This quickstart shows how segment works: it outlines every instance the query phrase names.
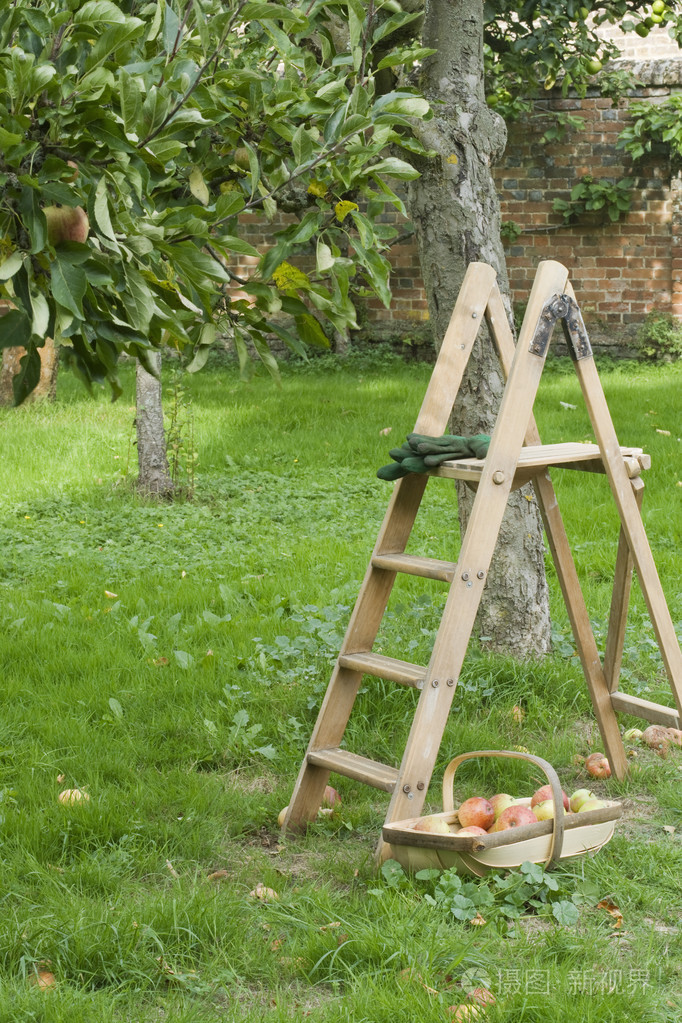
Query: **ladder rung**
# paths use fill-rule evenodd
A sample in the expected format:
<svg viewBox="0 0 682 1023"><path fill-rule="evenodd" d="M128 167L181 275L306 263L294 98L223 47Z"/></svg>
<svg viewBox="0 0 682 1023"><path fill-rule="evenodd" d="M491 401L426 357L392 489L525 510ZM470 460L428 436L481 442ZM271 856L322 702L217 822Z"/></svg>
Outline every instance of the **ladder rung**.
<svg viewBox="0 0 682 1023"><path fill-rule="evenodd" d="M376 554L371 560L374 567L447 582L452 582L457 563L419 556L408 555L403 553Z"/></svg>
<svg viewBox="0 0 682 1023"><path fill-rule="evenodd" d="M370 652L341 655L338 660L342 667L406 685L421 689L427 673L427 668L409 662Z"/></svg>
<svg viewBox="0 0 682 1023"><path fill-rule="evenodd" d="M656 724L679 729L681 726L680 715L675 709L617 691L611 694L612 707L616 711L630 714Z"/></svg>
<svg viewBox="0 0 682 1023"><path fill-rule="evenodd" d="M329 748L308 752L307 757L308 763L318 766L322 766L342 775L355 779L363 783L388 792L393 792L398 775L398 770L365 757L340 748Z"/></svg>

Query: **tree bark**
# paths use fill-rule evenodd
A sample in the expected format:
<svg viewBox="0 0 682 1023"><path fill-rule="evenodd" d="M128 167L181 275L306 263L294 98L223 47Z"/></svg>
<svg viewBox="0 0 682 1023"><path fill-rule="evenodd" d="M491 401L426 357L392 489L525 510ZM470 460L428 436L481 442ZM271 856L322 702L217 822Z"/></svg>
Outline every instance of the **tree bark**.
<svg viewBox="0 0 682 1023"><path fill-rule="evenodd" d="M417 237L432 326L438 346L443 337L468 264L480 260L495 267L511 321L508 280L500 232L500 208L490 167L503 152L506 142L505 122L486 105L484 90L483 44L483 0L426 0L423 44L438 51L424 62L420 89L432 103L436 116L415 126L423 145L436 152L436 158L414 160L422 176L409 184L409 209ZM478 627L489 648L522 656L547 653L550 641L548 590L545 574L542 524L531 486L511 494L478 618ZM466 435L492 431L505 382L491 338L481 329L452 417L451 432ZM472 502L471 492L461 483L458 487L459 522L464 530Z"/></svg>
<svg viewBox="0 0 682 1023"><path fill-rule="evenodd" d="M137 482L137 488L140 492L149 496L171 499L174 491L174 484L169 472L163 417L161 379L161 352L154 352L148 357L157 375L149 374L138 359L136 371L136 427L139 476Z"/></svg>

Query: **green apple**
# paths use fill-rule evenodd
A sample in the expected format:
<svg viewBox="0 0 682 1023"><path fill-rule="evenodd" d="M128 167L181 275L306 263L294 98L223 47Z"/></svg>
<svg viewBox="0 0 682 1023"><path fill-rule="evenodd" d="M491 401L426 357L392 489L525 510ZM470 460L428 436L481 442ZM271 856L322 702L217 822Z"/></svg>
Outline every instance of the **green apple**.
<svg viewBox="0 0 682 1023"><path fill-rule="evenodd" d="M601 800L595 797L583 801L578 810L579 813L587 812L603 808L606 804Z"/></svg>
<svg viewBox="0 0 682 1023"><path fill-rule="evenodd" d="M584 789L578 789L570 796L570 808L573 813L578 812L580 808L586 800L588 800L596 798L590 790Z"/></svg>

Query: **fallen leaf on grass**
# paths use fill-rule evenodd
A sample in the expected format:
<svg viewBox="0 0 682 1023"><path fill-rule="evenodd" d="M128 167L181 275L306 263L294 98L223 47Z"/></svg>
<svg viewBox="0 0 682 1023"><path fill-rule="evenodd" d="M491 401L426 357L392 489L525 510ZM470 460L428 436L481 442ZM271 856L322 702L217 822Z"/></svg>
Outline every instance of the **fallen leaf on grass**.
<svg viewBox="0 0 682 1023"><path fill-rule="evenodd" d="M662 827L664 831L669 834L673 836L676 831L676 826L666 825Z"/></svg>
<svg viewBox="0 0 682 1023"><path fill-rule="evenodd" d="M118 595L116 593L106 590L104 592L105 597L109 599L117 599Z"/></svg>
<svg viewBox="0 0 682 1023"><path fill-rule="evenodd" d="M611 899L604 899L597 904L597 909L605 909L613 918L612 925L614 929L618 929L622 927L623 920L623 916L617 905Z"/></svg>
<svg viewBox="0 0 682 1023"><path fill-rule="evenodd" d="M519 724L522 723L527 713L519 705L515 705L512 710L511 714L514 721Z"/></svg>
<svg viewBox="0 0 682 1023"><path fill-rule="evenodd" d="M319 931L323 932L333 928L337 928L341 926L341 922L335 921L325 925L320 926Z"/></svg>
<svg viewBox="0 0 682 1023"><path fill-rule="evenodd" d="M216 882L224 880L229 878L229 873L226 869L222 868L213 872L208 875L208 880Z"/></svg>

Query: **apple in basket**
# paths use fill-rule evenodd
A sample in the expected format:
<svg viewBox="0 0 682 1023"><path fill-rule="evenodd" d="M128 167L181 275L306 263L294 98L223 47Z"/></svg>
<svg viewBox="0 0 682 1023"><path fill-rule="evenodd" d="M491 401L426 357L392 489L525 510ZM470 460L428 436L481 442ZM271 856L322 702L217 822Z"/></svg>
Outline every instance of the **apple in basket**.
<svg viewBox="0 0 682 1023"><path fill-rule="evenodd" d="M547 784L536 790L531 799L530 807L534 808L539 804L549 800L553 800L552 789L551 785ZM562 794L564 809L569 812L570 806L569 796L562 790Z"/></svg>
<svg viewBox="0 0 682 1023"><path fill-rule="evenodd" d="M503 811L495 823L488 829L488 834L492 834L505 830L530 824L537 824L537 818L530 807L518 804L514 804Z"/></svg>
<svg viewBox="0 0 682 1023"><path fill-rule="evenodd" d="M474 836L487 835L487 831L480 827L474 825L470 825L456 832L457 837Z"/></svg>
<svg viewBox="0 0 682 1023"><path fill-rule="evenodd" d="M493 808L496 821L502 811L515 802L515 798L507 793L499 793L492 796L489 801Z"/></svg>
<svg viewBox="0 0 682 1023"><path fill-rule="evenodd" d="M413 830L436 834L450 835L452 833L448 824L445 819L436 815L421 817L413 826Z"/></svg>
<svg viewBox="0 0 682 1023"><path fill-rule="evenodd" d="M474 796L464 801L459 807L457 813L459 821L463 828L474 826L480 827L486 830L492 825L495 819L495 815L494 808L488 800L481 797Z"/></svg>
<svg viewBox="0 0 682 1023"><path fill-rule="evenodd" d="M586 789L578 789L570 797L570 810L575 813L579 811L583 803L588 800L596 798L590 790Z"/></svg>
<svg viewBox="0 0 682 1023"><path fill-rule="evenodd" d="M582 813L600 809L608 805L603 801L595 797L584 800L577 812Z"/></svg>

